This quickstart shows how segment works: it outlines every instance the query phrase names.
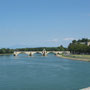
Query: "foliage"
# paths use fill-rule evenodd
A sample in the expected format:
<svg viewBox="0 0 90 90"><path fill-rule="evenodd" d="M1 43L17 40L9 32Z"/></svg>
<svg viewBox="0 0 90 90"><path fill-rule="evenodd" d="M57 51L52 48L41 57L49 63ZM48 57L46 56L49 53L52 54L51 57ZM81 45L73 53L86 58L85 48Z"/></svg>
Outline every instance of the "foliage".
<svg viewBox="0 0 90 90"><path fill-rule="evenodd" d="M62 46L62 45L58 47L44 47L32 48L24 48L14 49L17 51L43 51L44 48L46 51L65 51L67 49Z"/></svg>
<svg viewBox="0 0 90 90"><path fill-rule="evenodd" d="M8 49L10 48L5 49L7 48L3 48L1 49L0 50L0 54L4 54L13 53L15 51L12 49Z"/></svg>
<svg viewBox="0 0 90 90"><path fill-rule="evenodd" d="M46 51L63 51L68 50L62 46L62 45L58 47L44 47L32 48L22 48L14 49L4 48L0 49L0 54L6 54L13 53L15 51L43 51L44 48Z"/></svg>
<svg viewBox="0 0 90 90"><path fill-rule="evenodd" d="M85 42L90 42L90 39L84 38L77 40L73 40L72 43L76 43Z"/></svg>
<svg viewBox="0 0 90 90"><path fill-rule="evenodd" d="M71 53L76 54L89 54L90 52L90 46L89 46L85 44L81 44L80 42L89 42L90 40L88 39L83 38L83 39L80 40L80 39L76 41L77 40L73 40L72 43L69 44L68 49L69 51L70 49Z"/></svg>

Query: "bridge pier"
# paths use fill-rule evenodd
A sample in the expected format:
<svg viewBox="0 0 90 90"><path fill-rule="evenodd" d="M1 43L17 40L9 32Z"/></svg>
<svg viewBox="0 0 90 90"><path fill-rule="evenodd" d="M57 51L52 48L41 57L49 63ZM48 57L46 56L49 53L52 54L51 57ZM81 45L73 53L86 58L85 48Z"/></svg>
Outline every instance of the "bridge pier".
<svg viewBox="0 0 90 90"><path fill-rule="evenodd" d="M31 52L29 55L30 56L32 56Z"/></svg>
<svg viewBox="0 0 90 90"><path fill-rule="evenodd" d="M14 54L12 55L16 56L18 55Z"/></svg>
<svg viewBox="0 0 90 90"><path fill-rule="evenodd" d="M33 56L33 52L32 54L30 51L29 56Z"/></svg>
<svg viewBox="0 0 90 90"><path fill-rule="evenodd" d="M42 55L45 56L47 55L47 53L45 49L42 51Z"/></svg>
<svg viewBox="0 0 90 90"><path fill-rule="evenodd" d="M44 56L47 56L47 54L45 53L41 54Z"/></svg>
<svg viewBox="0 0 90 90"><path fill-rule="evenodd" d="M16 56L17 56L19 52L16 53L15 51L13 55Z"/></svg>

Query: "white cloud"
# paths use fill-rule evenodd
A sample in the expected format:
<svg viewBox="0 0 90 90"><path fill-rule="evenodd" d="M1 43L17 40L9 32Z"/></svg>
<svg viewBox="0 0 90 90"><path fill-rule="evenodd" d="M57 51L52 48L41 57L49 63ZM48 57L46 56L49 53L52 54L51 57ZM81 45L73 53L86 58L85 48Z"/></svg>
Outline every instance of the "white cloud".
<svg viewBox="0 0 90 90"><path fill-rule="evenodd" d="M49 42L56 42L56 43L60 41L57 39L53 39L51 40L46 40Z"/></svg>
<svg viewBox="0 0 90 90"><path fill-rule="evenodd" d="M69 41L74 40L74 38L64 38L65 41Z"/></svg>

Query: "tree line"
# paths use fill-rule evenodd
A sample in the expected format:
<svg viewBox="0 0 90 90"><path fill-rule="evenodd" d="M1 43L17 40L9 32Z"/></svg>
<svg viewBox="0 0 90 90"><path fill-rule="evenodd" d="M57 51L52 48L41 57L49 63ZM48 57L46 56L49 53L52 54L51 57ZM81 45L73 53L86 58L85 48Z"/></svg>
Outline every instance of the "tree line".
<svg viewBox="0 0 90 90"><path fill-rule="evenodd" d="M47 51L65 51L67 49L61 45L62 46L56 47L44 47L32 48L21 48L15 50L17 51L43 51L45 49Z"/></svg>
<svg viewBox="0 0 90 90"><path fill-rule="evenodd" d="M0 49L0 54L9 54L14 52L14 49L5 48L1 48L3 49Z"/></svg>
<svg viewBox="0 0 90 90"><path fill-rule="evenodd" d="M68 49L66 48L61 45L62 46L56 47L44 47L32 48L20 48L14 49L4 48L0 49L0 54L6 54L13 53L15 51L43 51L45 49L47 51L64 51Z"/></svg>
<svg viewBox="0 0 90 90"><path fill-rule="evenodd" d="M77 40L73 40L72 43L69 44L68 49L72 54L90 54L90 45L88 45L85 43L90 42L90 39L84 38L81 39ZM83 44L83 42L84 42L84 43Z"/></svg>

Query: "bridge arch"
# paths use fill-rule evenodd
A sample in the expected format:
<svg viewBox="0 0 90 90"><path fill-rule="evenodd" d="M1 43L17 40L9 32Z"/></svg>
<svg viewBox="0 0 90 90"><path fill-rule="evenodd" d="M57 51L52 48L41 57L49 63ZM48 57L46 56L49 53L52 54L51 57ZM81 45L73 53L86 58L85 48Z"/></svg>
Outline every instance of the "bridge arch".
<svg viewBox="0 0 90 90"><path fill-rule="evenodd" d="M42 52L40 52L37 51L33 53L32 51L32 55L39 54L43 55L42 54Z"/></svg>
<svg viewBox="0 0 90 90"><path fill-rule="evenodd" d="M47 53L47 54L52 53L55 55L60 54L64 53L62 52L64 51L50 51L48 52Z"/></svg>
<svg viewBox="0 0 90 90"><path fill-rule="evenodd" d="M14 54L14 56L18 56L20 54L25 54L30 55L30 52L19 51L15 51Z"/></svg>
<svg viewBox="0 0 90 90"><path fill-rule="evenodd" d="M48 54L52 54L56 55L56 53L55 53L51 51L52 52L47 52L47 56Z"/></svg>

